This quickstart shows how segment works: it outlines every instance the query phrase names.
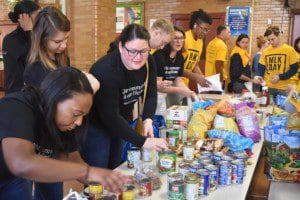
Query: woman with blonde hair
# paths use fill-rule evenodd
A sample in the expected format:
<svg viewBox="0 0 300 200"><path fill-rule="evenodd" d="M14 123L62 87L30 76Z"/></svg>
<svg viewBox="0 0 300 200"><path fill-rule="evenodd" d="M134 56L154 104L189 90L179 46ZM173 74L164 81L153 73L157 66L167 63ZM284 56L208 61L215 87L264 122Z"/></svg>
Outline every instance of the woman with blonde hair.
<svg viewBox="0 0 300 200"><path fill-rule="evenodd" d="M28 59L28 64L25 70L24 75L24 80L26 85L30 85L38 87L46 75L50 72L59 67L65 66L69 66L69 60L67 52L67 41L69 37L71 27L70 26L70 22L66 16L58 9L54 7L46 7L39 13L34 24L32 32L32 36L31 47Z"/></svg>

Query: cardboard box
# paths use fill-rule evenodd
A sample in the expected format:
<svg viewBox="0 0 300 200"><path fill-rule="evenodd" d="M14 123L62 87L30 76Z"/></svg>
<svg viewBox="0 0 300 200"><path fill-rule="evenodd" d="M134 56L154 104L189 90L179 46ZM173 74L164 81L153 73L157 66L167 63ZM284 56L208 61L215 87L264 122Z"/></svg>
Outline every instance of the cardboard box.
<svg viewBox="0 0 300 200"><path fill-rule="evenodd" d="M166 122L168 127L171 127L175 125L183 126L187 126L188 123L191 117L192 113L192 108L188 106L184 106L174 105L167 109L166 118Z"/></svg>

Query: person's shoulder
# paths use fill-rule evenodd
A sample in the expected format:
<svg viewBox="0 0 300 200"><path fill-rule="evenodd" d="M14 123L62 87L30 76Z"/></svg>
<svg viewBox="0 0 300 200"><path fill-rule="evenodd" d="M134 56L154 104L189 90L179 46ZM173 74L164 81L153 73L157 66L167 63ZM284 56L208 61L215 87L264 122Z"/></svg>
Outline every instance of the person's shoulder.
<svg viewBox="0 0 300 200"><path fill-rule="evenodd" d="M21 115L25 115L33 112L35 109L36 104L35 99L37 99L32 92L26 91L21 91L13 93L7 95L0 100L0 110L2 111L7 110L10 112L15 112L13 111L20 113ZM25 113L21 112L23 111L28 111Z"/></svg>
<svg viewBox="0 0 300 200"><path fill-rule="evenodd" d="M3 48L4 48L9 45L9 46L14 45L12 46L20 45L20 43L19 45L20 41L19 37L17 33L17 30L15 30L5 36L3 39Z"/></svg>
<svg viewBox="0 0 300 200"><path fill-rule="evenodd" d="M156 51L153 55L154 59L159 58L161 58L165 56L166 54L166 52L162 49L160 49Z"/></svg>

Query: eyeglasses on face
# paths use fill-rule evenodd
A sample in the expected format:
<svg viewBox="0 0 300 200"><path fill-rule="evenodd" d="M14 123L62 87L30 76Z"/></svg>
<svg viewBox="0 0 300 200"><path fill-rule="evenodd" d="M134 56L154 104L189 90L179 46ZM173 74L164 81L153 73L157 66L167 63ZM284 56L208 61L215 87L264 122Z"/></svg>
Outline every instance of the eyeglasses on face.
<svg viewBox="0 0 300 200"><path fill-rule="evenodd" d="M200 26L202 25L197 24L197 27L199 27L200 31L206 34L210 31L210 29Z"/></svg>
<svg viewBox="0 0 300 200"><path fill-rule="evenodd" d="M125 45L123 47L125 48L129 56L134 58L139 54L143 57L147 56L149 54L150 50L151 49L136 50L132 50L128 49Z"/></svg>

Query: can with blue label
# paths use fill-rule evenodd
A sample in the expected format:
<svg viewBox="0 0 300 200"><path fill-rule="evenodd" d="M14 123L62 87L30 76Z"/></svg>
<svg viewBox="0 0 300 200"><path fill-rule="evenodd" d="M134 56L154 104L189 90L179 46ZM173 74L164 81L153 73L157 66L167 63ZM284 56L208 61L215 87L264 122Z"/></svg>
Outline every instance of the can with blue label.
<svg viewBox="0 0 300 200"><path fill-rule="evenodd" d="M215 191L217 188L218 182L218 178L219 174L218 171L218 167L214 165L207 165L203 168L207 169L210 174L210 191Z"/></svg>
<svg viewBox="0 0 300 200"><path fill-rule="evenodd" d="M218 165L218 162L221 161L222 156L224 155L223 152L217 152L215 153L214 153L213 157L213 161L215 165Z"/></svg>
<svg viewBox="0 0 300 200"><path fill-rule="evenodd" d="M245 165L243 161L239 160L234 160L231 162L232 168L232 173L231 178L232 183L237 184L242 184L243 182L244 173Z"/></svg>
<svg viewBox="0 0 300 200"><path fill-rule="evenodd" d="M200 169L204 167L200 164L195 163L191 163L189 166L189 170L191 173L195 173Z"/></svg>
<svg viewBox="0 0 300 200"><path fill-rule="evenodd" d="M201 164L204 166L208 165L212 165L213 163L211 159L209 158L208 158L201 160L201 161L200 165Z"/></svg>
<svg viewBox="0 0 300 200"><path fill-rule="evenodd" d="M231 164L227 161L220 161L219 164L219 185L230 185L231 183L231 178L232 168Z"/></svg>
<svg viewBox="0 0 300 200"><path fill-rule="evenodd" d="M203 151L199 154L202 156L206 156L212 159L213 155L210 151Z"/></svg>
<svg viewBox="0 0 300 200"><path fill-rule="evenodd" d="M200 155L197 160L199 164L200 164L203 159L209 159L209 157L205 155Z"/></svg>
<svg viewBox="0 0 300 200"><path fill-rule="evenodd" d="M221 160L231 162L233 160L232 157L225 155L223 156L222 156Z"/></svg>
<svg viewBox="0 0 300 200"><path fill-rule="evenodd" d="M207 195L209 194L210 186L210 175L208 171L209 170L203 169L201 169L196 172L198 176L199 180L199 196L202 195Z"/></svg>

